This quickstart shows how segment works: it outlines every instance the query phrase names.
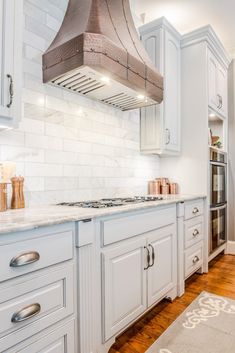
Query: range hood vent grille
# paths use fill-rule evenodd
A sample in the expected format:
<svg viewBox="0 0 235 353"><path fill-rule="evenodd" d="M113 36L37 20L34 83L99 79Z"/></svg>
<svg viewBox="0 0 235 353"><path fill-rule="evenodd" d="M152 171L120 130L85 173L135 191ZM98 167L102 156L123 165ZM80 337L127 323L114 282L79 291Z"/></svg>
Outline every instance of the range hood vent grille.
<svg viewBox="0 0 235 353"><path fill-rule="evenodd" d="M43 56L43 81L94 99L123 110L129 110L159 103L163 100L163 80L151 62L137 34L131 14L129 0L69 0L68 7L60 30L51 45Z"/></svg>

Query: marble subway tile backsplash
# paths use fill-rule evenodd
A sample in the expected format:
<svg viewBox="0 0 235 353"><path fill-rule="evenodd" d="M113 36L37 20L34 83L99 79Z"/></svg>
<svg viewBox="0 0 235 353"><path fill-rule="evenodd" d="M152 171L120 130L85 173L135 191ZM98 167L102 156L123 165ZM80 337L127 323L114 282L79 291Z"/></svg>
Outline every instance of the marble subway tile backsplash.
<svg viewBox="0 0 235 353"><path fill-rule="evenodd" d="M25 176L26 200L27 205L34 205L76 200L93 199L113 196L143 194L147 192L147 181L159 175L159 158L155 156L144 156L140 154L139 145L139 112L122 112L73 93L42 83L41 56L57 32L63 18L68 0L24 0L25 27L24 32L23 55L24 59L23 72L24 85L22 95L22 119L18 129L0 133L0 161L8 160L16 162L17 173Z"/></svg>

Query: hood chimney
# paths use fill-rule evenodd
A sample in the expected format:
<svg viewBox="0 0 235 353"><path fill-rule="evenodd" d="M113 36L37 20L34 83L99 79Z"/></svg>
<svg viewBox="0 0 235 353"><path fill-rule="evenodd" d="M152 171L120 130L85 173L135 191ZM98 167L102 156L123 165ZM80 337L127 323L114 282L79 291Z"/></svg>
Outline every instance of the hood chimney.
<svg viewBox="0 0 235 353"><path fill-rule="evenodd" d="M69 0L67 10L61 27L53 42L43 56L43 83L49 82L58 86L103 102L123 110L129 110L160 103L163 98L163 79L151 62L139 38L135 28L130 9L129 0Z"/></svg>

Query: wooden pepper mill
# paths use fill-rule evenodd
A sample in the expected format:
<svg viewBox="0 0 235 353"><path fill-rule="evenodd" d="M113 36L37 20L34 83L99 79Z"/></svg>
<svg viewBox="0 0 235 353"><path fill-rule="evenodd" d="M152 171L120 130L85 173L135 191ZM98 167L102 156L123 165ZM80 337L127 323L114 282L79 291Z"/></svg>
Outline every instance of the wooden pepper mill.
<svg viewBox="0 0 235 353"><path fill-rule="evenodd" d="M24 185L24 178L22 177L13 177L12 179L11 177L12 187L12 191L11 208L13 209L25 208L24 193L23 189Z"/></svg>
<svg viewBox="0 0 235 353"><path fill-rule="evenodd" d="M3 212L7 210L7 183L1 183L0 181L0 212Z"/></svg>
<svg viewBox="0 0 235 353"><path fill-rule="evenodd" d="M20 203L21 207L19 208L25 208L24 190L24 178L20 176L19 179L19 191Z"/></svg>

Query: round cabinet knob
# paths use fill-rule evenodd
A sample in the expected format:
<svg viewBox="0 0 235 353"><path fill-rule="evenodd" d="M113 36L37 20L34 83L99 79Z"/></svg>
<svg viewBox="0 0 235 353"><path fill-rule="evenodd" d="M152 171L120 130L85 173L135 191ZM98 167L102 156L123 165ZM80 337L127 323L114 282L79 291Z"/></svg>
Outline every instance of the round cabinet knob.
<svg viewBox="0 0 235 353"><path fill-rule="evenodd" d="M199 262L199 260L200 260L198 256L195 256L193 259L193 264L197 264L195 263Z"/></svg>
<svg viewBox="0 0 235 353"><path fill-rule="evenodd" d="M192 212L193 214L197 214L199 211L200 210L196 207L195 207Z"/></svg>
<svg viewBox="0 0 235 353"><path fill-rule="evenodd" d="M195 237L200 234L199 233L198 229L195 229L192 234L193 234L194 238Z"/></svg>

